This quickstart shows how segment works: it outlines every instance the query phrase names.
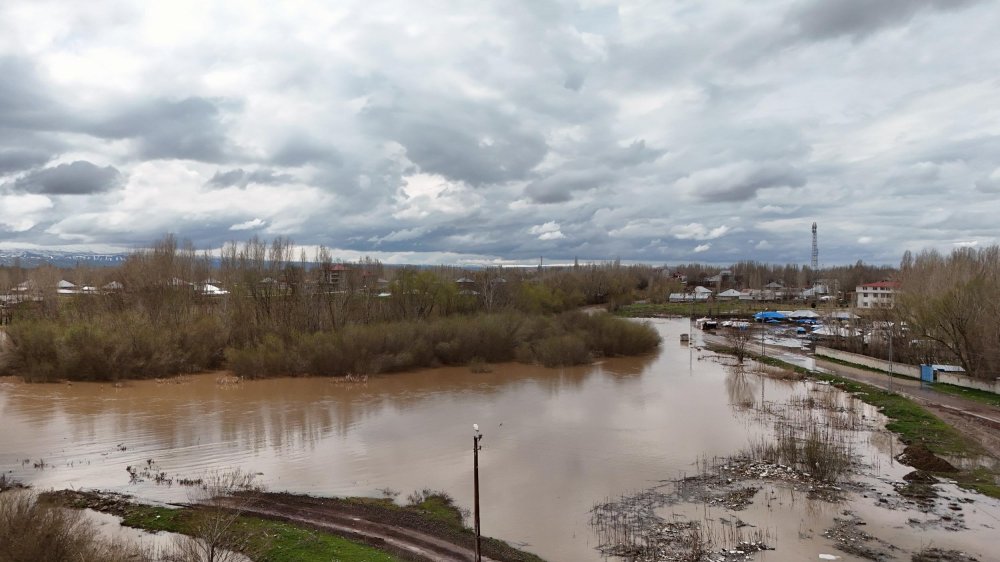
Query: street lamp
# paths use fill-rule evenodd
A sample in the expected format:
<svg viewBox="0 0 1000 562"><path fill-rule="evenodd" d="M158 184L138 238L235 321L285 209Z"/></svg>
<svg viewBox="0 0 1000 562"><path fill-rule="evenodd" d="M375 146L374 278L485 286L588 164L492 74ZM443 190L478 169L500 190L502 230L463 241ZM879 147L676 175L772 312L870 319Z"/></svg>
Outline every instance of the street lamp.
<svg viewBox="0 0 1000 562"><path fill-rule="evenodd" d="M481 562L480 527L480 513L479 490L478 459L478 453L481 448L479 443L483 436L480 432L478 424L474 422L473 426L474 432L474 444L473 448L474 454L474 527L476 540L475 545L475 562Z"/></svg>

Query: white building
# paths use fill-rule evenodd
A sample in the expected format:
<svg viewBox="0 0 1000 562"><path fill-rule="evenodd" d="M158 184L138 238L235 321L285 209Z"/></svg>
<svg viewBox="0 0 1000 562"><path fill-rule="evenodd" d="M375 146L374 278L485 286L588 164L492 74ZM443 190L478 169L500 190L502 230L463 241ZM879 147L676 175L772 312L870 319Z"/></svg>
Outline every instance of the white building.
<svg viewBox="0 0 1000 562"><path fill-rule="evenodd" d="M893 308L895 303L895 297L899 290L900 285L898 282L886 281L864 284L856 287L856 307L869 309L874 308Z"/></svg>

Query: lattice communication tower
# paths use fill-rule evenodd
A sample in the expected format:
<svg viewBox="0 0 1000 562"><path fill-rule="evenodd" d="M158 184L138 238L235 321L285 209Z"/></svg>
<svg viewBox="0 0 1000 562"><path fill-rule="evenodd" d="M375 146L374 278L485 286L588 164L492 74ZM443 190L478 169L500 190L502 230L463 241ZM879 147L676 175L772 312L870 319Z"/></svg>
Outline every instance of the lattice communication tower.
<svg viewBox="0 0 1000 562"><path fill-rule="evenodd" d="M815 272L818 268L818 252L817 229L817 224L815 221L812 225L812 242L811 263L811 267Z"/></svg>

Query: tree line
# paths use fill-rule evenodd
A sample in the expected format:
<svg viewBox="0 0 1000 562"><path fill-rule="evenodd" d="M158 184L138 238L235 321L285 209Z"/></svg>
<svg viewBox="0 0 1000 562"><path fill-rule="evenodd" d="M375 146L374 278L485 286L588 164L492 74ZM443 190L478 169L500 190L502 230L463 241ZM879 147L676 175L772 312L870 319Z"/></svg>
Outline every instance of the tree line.
<svg viewBox="0 0 1000 562"><path fill-rule="evenodd" d="M1000 377L1000 246L993 245L982 248L957 248L947 254L931 249L915 253L906 251L895 274L886 278L899 283L893 306L860 311L861 315L842 326L842 337L834 338L829 344L839 348L912 365L940 363L962 366L968 376L990 380Z"/></svg>
<svg viewBox="0 0 1000 562"><path fill-rule="evenodd" d="M12 348L4 370L38 380L156 377L233 365L254 375L368 373L481 359L535 361L547 364L575 364L624 348L603 344L598 338L615 339L627 332L649 351L658 341L651 329L615 319L598 323L581 316L553 317L584 305L626 302L663 290L659 271L647 266L591 265L562 270L494 267L469 270L451 267L390 267L370 258L351 263L335 261L329 250L320 247L314 256L303 255L286 237L226 244L218 257L197 252L192 245L168 235L149 248L132 253L119 268L63 270L47 267L30 270L5 269L0 280L7 292L28 280L32 289L18 293L13 323L6 328ZM56 284L64 275L95 290L73 295L57 295ZM502 353L490 348L496 325L503 326L507 346ZM270 358L289 352L306 358L279 364ZM492 334L473 341L464 336L469 333ZM436 339L421 337L436 325ZM224 294L205 291L208 285L224 289ZM463 349L449 353L449 346Z"/></svg>

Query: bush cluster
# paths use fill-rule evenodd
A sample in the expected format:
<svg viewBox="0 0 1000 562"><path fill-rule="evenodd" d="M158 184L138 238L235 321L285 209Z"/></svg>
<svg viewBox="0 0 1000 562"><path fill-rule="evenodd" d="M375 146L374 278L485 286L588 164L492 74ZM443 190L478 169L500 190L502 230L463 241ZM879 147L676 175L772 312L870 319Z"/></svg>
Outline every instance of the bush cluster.
<svg viewBox="0 0 1000 562"><path fill-rule="evenodd" d="M39 319L15 323L7 328L12 344L6 367L7 371L21 375L29 382L48 382L60 380L116 380L126 378L150 378L199 371L219 366L227 339L224 325L217 317L203 314L193 315L185 322L156 324L147 316L131 311L102 315L94 321L78 319Z"/></svg>
<svg viewBox="0 0 1000 562"><path fill-rule="evenodd" d="M650 325L619 319L605 314L591 315L576 312L553 316L546 316L509 312L502 314L446 317L422 322L396 322L377 325L355 325L333 332L296 333L285 339L272 335L267 337L260 344L226 350L227 364L236 374L249 378L295 375L322 375L373 374L444 365L464 365L476 362L502 362L514 360L527 363L539 363L551 367L588 363L596 356L634 355L650 351L659 345L659 336Z"/></svg>
<svg viewBox="0 0 1000 562"><path fill-rule="evenodd" d="M39 503L33 493L26 491L0 493L0 560L7 561L49 560L89 562L118 562L155 560L153 554L140 547L128 543L103 539L93 524L85 519L81 511L63 509Z"/></svg>

